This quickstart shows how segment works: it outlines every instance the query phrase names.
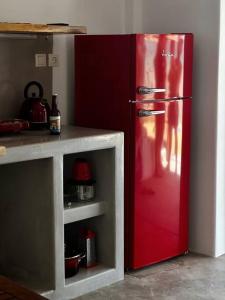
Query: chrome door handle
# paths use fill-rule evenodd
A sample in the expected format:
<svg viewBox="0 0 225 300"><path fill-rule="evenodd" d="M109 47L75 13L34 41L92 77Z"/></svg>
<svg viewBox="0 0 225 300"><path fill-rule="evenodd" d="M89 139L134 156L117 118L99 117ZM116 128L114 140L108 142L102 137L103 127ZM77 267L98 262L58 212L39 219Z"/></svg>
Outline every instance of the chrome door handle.
<svg viewBox="0 0 225 300"><path fill-rule="evenodd" d="M166 92L166 89L164 88L151 88L143 86L139 86L141 87L138 87L137 91L138 93L143 95L146 94L157 93Z"/></svg>
<svg viewBox="0 0 225 300"><path fill-rule="evenodd" d="M144 117L158 115L165 114L165 110L139 110L138 112L138 116L140 117Z"/></svg>

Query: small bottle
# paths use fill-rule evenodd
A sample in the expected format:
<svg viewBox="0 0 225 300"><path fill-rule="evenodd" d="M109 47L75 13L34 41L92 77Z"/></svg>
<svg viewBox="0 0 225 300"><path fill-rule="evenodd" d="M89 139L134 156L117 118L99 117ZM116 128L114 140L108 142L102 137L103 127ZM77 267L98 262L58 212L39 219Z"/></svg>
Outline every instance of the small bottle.
<svg viewBox="0 0 225 300"><path fill-rule="evenodd" d="M58 109L56 99L58 95L57 94L53 94L52 97L52 107L50 111L49 123L50 127L49 127L51 135L59 135L61 132L61 118L60 111Z"/></svg>
<svg viewBox="0 0 225 300"><path fill-rule="evenodd" d="M85 256L83 262L82 260L82 265L87 268L89 268L93 267L97 265L96 252L96 233L93 231L89 229L83 228L81 228L80 233L78 244L79 249Z"/></svg>

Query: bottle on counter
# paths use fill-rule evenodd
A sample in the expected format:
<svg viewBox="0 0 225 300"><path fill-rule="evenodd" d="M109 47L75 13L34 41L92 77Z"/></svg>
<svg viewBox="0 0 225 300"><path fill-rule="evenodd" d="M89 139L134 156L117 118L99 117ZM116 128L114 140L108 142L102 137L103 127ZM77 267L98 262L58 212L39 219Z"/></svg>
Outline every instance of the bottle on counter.
<svg viewBox="0 0 225 300"><path fill-rule="evenodd" d="M52 106L50 111L49 124L50 133L53 135L59 135L61 132L61 115L59 109L58 111L57 102L56 100L58 95L57 94L53 94L52 97Z"/></svg>

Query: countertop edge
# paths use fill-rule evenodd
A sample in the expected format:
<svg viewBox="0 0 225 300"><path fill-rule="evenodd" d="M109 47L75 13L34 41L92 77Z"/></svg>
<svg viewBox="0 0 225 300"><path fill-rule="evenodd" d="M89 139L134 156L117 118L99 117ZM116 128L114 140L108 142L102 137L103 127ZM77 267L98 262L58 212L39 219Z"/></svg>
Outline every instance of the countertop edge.
<svg viewBox="0 0 225 300"><path fill-rule="evenodd" d="M45 136L48 140L42 142L38 140L40 138L37 134L37 140L35 143L35 137L30 133L28 136L28 140L30 135L32 142L30 143L25 139L25 144L12 145L7 147L7 143L4 144L4 138L2 141L0 140L1 145L5 146L7 150L7 154L0 157L0 165L3 164L37 159L50 158L59 155L65 155L71 153L75 153L115 147L118 142L123 142L124 133L120 131L105 130L89 128L68 126L67 129L70 132L64 133L64 138L58 137L51 137ZM73 130L76 131L77 136L69 136L73 134Z"/></svg>

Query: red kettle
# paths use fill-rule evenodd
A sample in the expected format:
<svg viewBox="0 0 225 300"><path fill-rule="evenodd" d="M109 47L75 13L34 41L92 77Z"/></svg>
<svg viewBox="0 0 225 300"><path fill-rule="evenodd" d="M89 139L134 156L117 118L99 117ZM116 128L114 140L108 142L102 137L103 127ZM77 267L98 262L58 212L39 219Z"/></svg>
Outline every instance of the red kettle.
<svg viewBox="0 0 225 300"><path fill-rule="evenodd" d="M31 81L25 86L24 93L25 100L23 103L21 110L21 118L29 121L30 123L30 128L33 129L43 129L48 127L48 121L49 111L50 109L46 101L44 103L43 94L44 94L42 85L39 82L35 81ZM35 87L35 90L38 89L38 95L37 97L35 92L31 92L31 97L29 96L31 88L31 87Z"/></svg>

